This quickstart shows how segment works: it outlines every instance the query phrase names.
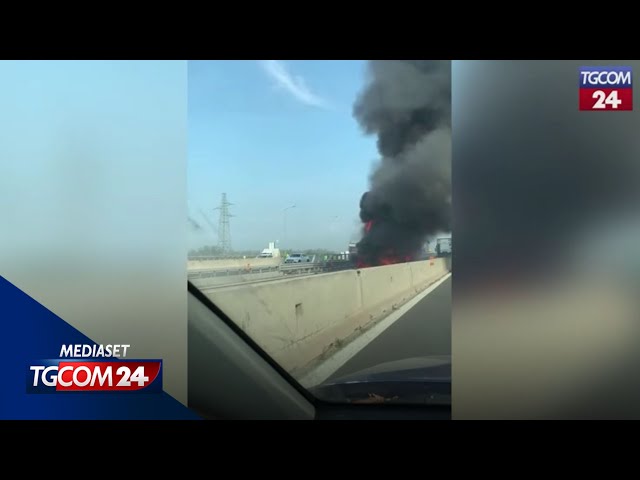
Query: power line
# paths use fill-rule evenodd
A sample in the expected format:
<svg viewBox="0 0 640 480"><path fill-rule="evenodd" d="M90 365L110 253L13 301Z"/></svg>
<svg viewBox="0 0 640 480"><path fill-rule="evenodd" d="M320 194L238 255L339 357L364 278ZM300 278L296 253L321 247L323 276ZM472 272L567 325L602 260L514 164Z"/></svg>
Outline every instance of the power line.
<svg viewBox="0 0 640 480"><path fill-rule="evenodd" d="M201 215L205 220L208 225L211 229L211 230L216 236L217 238L218 232L217 228L215 225L210 219L206 213L201 209L199 211Z"/></svg>
<svg viewBox="0 0 640 480"><path fill-rule="evenodd" d="M194 220L191 216L188 216L188 220L191 226L196 230L202 230L202 228L198 222Z"/></svg>

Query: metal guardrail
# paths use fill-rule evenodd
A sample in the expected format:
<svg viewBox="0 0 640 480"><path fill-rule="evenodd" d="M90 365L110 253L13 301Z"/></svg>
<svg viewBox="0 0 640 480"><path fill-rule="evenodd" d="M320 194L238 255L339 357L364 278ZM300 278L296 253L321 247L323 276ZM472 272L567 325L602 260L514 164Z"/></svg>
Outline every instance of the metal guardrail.
<svg viewBox="0 0 640 480"><path fill-rule="evenodd" d="M214 260L240 260L244 259L248 260L251 259L256 258L256 255L249 256L235 255L231 255L229 256L188 256L188 260L191 261Z"/></svg>
<svg viewBox="0 0 640 480"><path fill-rule="evenodd" d="M318 272L323 271L324 264L317 262L299 262L297 263L284 263L279 266L279 270L284 274L301 273L307 273Z"/></svg>
<svg viewBox="0 0 640 480"><path fill-rule="evenodd" d="M274 272L280 272L284 275L289 275L311 273L318 273L339 271L354 268L353 264L349 262L309 262L289 263L271 266L250 266L201 270L194 270L188 271L189 279L247 275Z"/></svg>
<svg viewBox="0 0 640 480"><path fill-rule="evenodd" d="M303 273L307 272L312 273L326 273L347 270L356 268L353 263L346 261L332 261L327 262L307 262L284 264L280 265L280 270L284 273L294 273L299 272Z"/></svg>
<svg viewBox="0 0 640 480"><path fill-rule="evenodd" d="M249 266L188 271L188 279L199 279L217 277L249 276L254 274L279 272L283 275L299 275L336 272L358 268L352 262L341 260L334 260L336 261L316 262L282 263L283 264L268 266ZM445 257L447 261L447 265L450 270L451 257Z"/></svg>
<svg viewBox="0 0 640 480"><path fill-rule="evenodd" d="M190 279L195 278L208 278L215 277L234 276L274 272L279 270L279 266L264 266L260 267L256 267L248 268L244 267L240 268L218 269L188 271L188 276Z"/></svg>
<svg viewBox="0 0 640 480"><path fill-rule="evenodd" d="M316 263L301 263L297 264L292 264L273 266L244 267L240 268L237 267L225 269L216 269L188 271L188 278L205 278L227 276L235 276L274 272L280 271L284 274L289 274L301 272L312 272L323 271L323 265Z"/></svg>

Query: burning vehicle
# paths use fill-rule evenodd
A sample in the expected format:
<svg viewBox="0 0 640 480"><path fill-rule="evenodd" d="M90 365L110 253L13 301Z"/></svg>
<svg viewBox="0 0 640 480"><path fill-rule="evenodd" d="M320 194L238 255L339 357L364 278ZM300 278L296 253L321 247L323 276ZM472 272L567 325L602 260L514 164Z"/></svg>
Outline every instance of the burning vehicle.
<svg viewBox="0 0 640 480"><path fill-rule="evenodd" d="M420 245L415 245L411 233L403 225L399 225L394 219L390 205L376 206L374 198L369 191L362 195L360 203L360 217L363 224L363 238L356 246L355 264L357 268L364 268L413 261L420 249Z"/></svg>
<svg viewBox="0 0 640 480"><path fill-rule="evenodd" d="M370 189L362 195L360 202L360 218L362 222L362 237L355 249L354 261L357 268L363 268L418 260L425 239L439 231L451 231L451 61L422 60L380 61L369 62L370 81L354 105L353 113L366 134L375 134L381 158L369 179Z"/></svg>

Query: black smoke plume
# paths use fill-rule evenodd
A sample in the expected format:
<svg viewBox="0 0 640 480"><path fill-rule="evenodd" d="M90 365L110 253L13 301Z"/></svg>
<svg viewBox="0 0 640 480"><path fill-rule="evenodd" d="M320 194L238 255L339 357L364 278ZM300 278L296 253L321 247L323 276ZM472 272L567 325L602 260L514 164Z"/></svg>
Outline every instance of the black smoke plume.
<svg viewBox="0 0 640 480"><path fill-rule="evenodd" d="M360 204L360 218L364 224L362 240L357 245L359 265L366 266L394 263L415 259L427 237L441 231L450 231L451 225L451 62L430 60L370 61L369 66L370 81L356 102L352 112L366 133L377 135L377 144L381 159L370 178L370 190L363 195Z"/></svg>

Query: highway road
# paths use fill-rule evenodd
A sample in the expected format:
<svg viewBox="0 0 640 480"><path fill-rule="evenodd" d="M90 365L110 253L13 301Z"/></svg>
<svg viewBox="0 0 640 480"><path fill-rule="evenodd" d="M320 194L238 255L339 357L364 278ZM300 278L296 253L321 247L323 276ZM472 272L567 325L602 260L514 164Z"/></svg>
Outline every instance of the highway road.
<svg viewBox="0 0 640 480"><path fill-rule="evenodd" d="M413 357L432 355L451 355L451 276L421 300L332 374L328 379L331 380L381 363Z"/></svg>

